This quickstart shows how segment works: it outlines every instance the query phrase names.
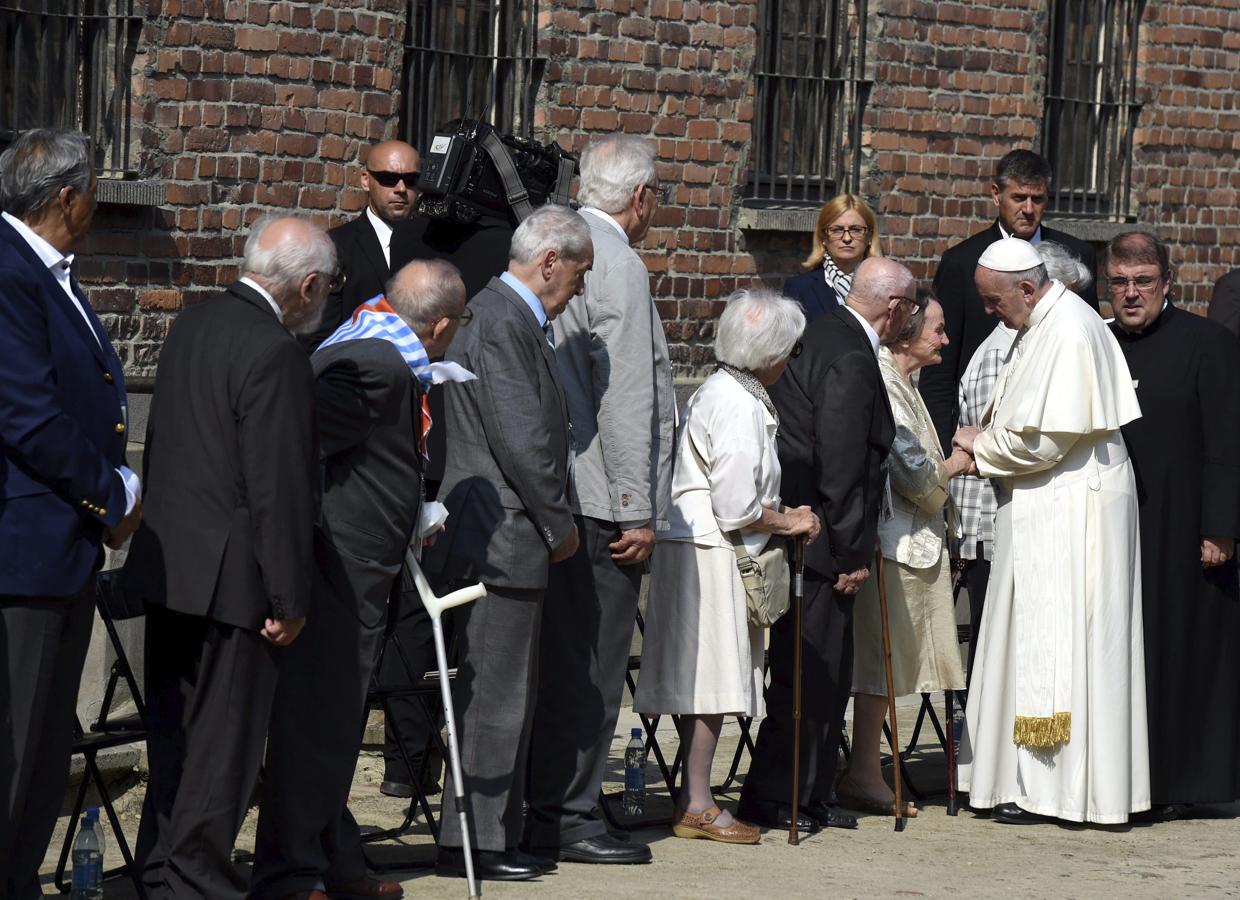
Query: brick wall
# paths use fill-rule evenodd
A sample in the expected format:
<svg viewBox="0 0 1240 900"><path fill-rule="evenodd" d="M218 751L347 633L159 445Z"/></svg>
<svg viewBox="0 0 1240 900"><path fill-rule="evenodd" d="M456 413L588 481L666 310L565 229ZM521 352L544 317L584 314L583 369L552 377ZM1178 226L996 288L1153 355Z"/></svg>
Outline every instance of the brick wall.
<svg viewBox="0 0 1240 900"><path fill-rule="evenodd" d="M104 207L82 261L82 278L134 373L150 373L171 315L234 277L245 225L265 210L302 209L331 224L364 205L350 166L364 145L395 133L404 8L402 0L275 3L258 0L152 0L135 71L143 176L165 180L168 201L158 209ZM675 201L661 210L643 250L680 374L698 372L708 363L721 297L758 277L779 285L809 251L807 234L737 228L752 133L757 0L540 0L538 52L550 60L538 96L536 134L579 151L589 136L619 129L655 140L660 178L676 186ZM995 161L1011 147L1038 145L1046 71L1048 1L869 0L867 76L876 81L863 119L859 186L878 213L887 251L928 280L943 249L991 221L988 187ZM1214 280L1240 263L1240 13L1234 0L1149 0L1141 30L1138 82L1145 105L1135 139L1133 190L1135 219L1171 240L1183 298L1200 310ZM1105 238L1103 230L1060 218L1055 224L1079 234Z"/></svg>

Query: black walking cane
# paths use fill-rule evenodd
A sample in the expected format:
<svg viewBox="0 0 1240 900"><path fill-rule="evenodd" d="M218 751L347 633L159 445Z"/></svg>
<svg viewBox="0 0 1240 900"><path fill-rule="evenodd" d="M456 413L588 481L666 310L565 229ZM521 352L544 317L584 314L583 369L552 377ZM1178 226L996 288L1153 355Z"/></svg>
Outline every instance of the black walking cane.
<svg viewBox="0 0 1240 900"><path fill-rule="evenodd" d="M795 846L799 844L798 822L799 818L799 759L801 712L802 651L801 642L803 593L804 547L802 538L796 537L793 542L792 601L794 608L794 672L793 695L793 722L794 730L791 805L791 826L789 832L788 843Z"/></svg>
<svg viewBox="0 0 1240 900"><path fill-rule="evenodd" d="M904 831L906 823L905 809L902 798L901 756L894 688L887 597L884 575L884 562L881 547L876 550L876 573L878 585L884 664L887 689L893 762L895 831L900 832Z"/></svg>

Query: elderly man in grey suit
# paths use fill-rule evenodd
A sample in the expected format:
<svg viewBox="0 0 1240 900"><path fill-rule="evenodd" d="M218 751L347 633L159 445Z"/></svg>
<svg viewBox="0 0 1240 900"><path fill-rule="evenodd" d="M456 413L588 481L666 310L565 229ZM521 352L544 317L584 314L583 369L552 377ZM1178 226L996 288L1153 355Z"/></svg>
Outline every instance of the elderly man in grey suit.
<svg viewBox="0 0 1240 900"><path fill-rule="evenodd" d="M594 249L594 267L587 277L584 299L571 302L556 326L556 360L567 396L576 454L574 510L582 545L571 559L552 567L542 627L538 694L530 756L529 812L525 840L533 853L571 861L599 863L647 863L651 858L649 847L613 838L594 810L618 716L637 606L641 574L669 505L675 422L675 400L664 330L650 295L648 270L631 245L644 239L658 207L659 196L652 143L634 136L612 135L592 142L582 154L579 197Z"/></svg>
<svg viewBox="0 0 1240 900"><path fill-rule="evenodd" d="M447 529L427 554L426 569L446 580L482 580L488 595L465 609L457 625L460 655L453 695L460 720L462 766L475 840L475 871L486 880L525 880L555 868L555 861L519 852L528 748L535 693L539 629L550 564L572 557L579 543L570 500L570 431L564 392L557 374L551 324L572 297L581 293L594 256L587 226L571 208L547 205L531 213L512 236L509 268L470 300L471 320L459 329L446 356L479 376L446 394L447 434L446 472L439 493L449 511ZM446 783L437 873L458 877L466 872L454 788Z"/></svg>

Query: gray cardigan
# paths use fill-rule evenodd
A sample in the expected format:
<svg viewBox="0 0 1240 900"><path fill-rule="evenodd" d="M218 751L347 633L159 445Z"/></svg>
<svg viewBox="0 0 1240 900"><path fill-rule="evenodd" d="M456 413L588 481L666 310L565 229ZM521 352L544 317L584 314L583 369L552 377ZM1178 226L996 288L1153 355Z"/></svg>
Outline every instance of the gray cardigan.
<svg viewBox="0 0 1240 900"><path fill-rule="evenodd" d="M649 523L652 528L665 528L670 498L676 415L674 391L664 329L650 295L648 270L617 227L591 213L582 212L593 238L594 264L587 276L584 296L572 298L555 323L557 365L567 400L575 454L573 510L585 516L631 526Z"/></svg>

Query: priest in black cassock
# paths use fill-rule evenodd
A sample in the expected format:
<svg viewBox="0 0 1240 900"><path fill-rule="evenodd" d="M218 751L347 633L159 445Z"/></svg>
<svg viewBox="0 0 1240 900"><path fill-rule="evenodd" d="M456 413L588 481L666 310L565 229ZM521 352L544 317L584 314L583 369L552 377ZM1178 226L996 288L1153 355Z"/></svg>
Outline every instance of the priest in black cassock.
<svg viewBox="0 0 1240 900"><path fill-rule="evenodd" d="M1153 818L1167 820L1179 817L1193 804L1230 802L1240 797L1240 590L1234 549L1240 530L1240 346L1223 327L1170 304L1172 276L1166 244L1151 234L1130 231L1113 239L1108 247L1106 275L1115 318L1111 326L1128 361L1143 416L1122 429L1134 465L1139 494L1145 651Z"/></svg>

